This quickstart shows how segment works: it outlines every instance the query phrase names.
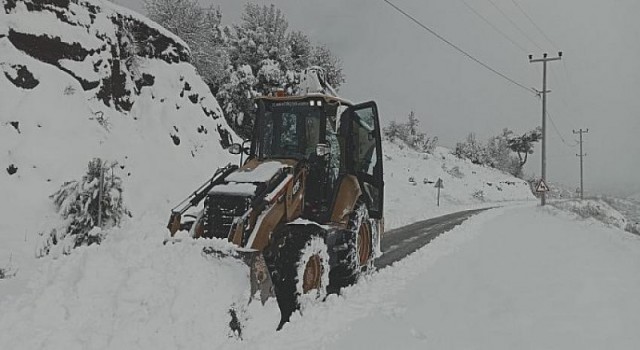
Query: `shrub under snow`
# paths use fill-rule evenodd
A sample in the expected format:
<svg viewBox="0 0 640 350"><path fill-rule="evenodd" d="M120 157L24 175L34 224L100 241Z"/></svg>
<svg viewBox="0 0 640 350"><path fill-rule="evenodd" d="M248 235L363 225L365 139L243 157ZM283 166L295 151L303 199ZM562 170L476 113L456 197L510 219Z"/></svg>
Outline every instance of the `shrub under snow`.
<svg viewBox="0 0 640 350"><path fill-rule="evenodd" d="M15 276L16 272L9 267L4 267L6 268L0 268L0 279L6 279Z"/></svg>
<svg viewBox="0 0 640 350"><path fill-rule="evenodd" d="M69 254L72 249L84 245L99 244L104 238L106 234L105 230L120 225L124 216L131 216L129 210L124 207L122 197L122 180L114 172L115 163L107 164L97 157L88 163L87 172L80 181L76 180L64 183L61 188L49 197L54 201L57 211L62 218L62 222L46 234L41 233L44 237L36 256L41 257L50 253L54 246L60 246L63 254ZM103 173L102 188L102 196L100 193L101 173Z"/></svg>
<svg viewBox="0 0 640 350"><path fill-rule="evenodd" d="M574 213L585 219L592 218L608 225L614 226L632 233L639 234L638 225L628 220L623 214L602 200L591 199L589 200L571 200L555 202L551 203L552 206L562 210Z"/></svg>

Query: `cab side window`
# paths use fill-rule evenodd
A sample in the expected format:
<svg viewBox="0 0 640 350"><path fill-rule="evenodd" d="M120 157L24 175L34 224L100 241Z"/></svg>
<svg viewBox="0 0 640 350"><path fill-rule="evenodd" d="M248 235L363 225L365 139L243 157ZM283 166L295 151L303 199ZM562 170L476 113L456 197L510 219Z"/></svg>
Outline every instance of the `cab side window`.
<svg viewBox="0 0 640 350"><path fill-rule="evenodd" d="M361 183L364 198L368 205L371 217L379 217L381 214L382 203L381 186L381 170L378 163L380 157L377 137L378 133L374 106L354 110L352 122L354 161L354 169Z"/></svg>
<svg viewBox="0 0 640 350"><path fill-rule="evenodd" d="M375 126L372 109L355 110L355 115L353 129L355 131L356 149L355 170L366 174L370 176L374 176L374 170L377 160L377 153L375 133Z"/></svg>

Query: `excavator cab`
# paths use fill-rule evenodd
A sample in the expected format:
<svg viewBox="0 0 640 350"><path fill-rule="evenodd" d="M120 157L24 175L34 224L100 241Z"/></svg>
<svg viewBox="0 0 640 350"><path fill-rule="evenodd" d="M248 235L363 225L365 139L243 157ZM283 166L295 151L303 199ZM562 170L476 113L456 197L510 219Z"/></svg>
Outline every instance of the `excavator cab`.
<svg viewBox="0 0 640 350"><path fill-rule="evenodd" d="M316 153L317 145L321 143L325 137L326 119L322 99L310 99L286 101L258 99L258 113L253 138L256 141L252 143L251 154L262 160L271 159L307 159Z"/></svg>
<svg viewBox="0 0 640 350"><path fill-rule="evenodd" d="M273 160L296 162L307 168L303 217L324 223L332 221L332 212L336 211L335 200L345 200L345 195L339 195L340 184L347 175L357 178L360 191L352 189L352 196L359 196L366 204L371 218L382 218L383 192L383 181L380 127L376 103L372 102L355 105L335 97L319 94L302 96L262 97L257 99L257 112L248 162L256 161L261 162ZM340 210L344 209L345 203L337 204Z"/></svg>

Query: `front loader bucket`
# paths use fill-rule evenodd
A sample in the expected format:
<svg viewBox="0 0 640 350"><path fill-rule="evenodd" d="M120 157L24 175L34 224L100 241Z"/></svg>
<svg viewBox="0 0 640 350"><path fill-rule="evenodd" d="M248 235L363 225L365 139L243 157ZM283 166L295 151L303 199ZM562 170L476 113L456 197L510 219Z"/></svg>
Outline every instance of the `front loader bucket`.
<svg viewBox="0 0 640 350"><path fill-rule="evenodd" d="M204 256L219 258L227 258L229 257L241 260L249 267L249 275L251 290L250 289L251 295L249 302L251 302L258 292L261 303L263 304L271 297L275 297L275 292L270 273L262 252L258 251L239 250L231 251L220 251L213 247L204 247L202 252Z"/></svg>

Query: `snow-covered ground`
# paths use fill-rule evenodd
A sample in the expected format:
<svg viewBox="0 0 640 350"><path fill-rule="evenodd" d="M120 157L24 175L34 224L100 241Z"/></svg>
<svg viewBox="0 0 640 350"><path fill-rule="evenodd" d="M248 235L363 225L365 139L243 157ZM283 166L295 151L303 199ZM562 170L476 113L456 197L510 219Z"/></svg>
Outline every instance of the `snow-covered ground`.
<svg viewBox="0 0 640 350"><path fill-rule="evenodd" d="M322 344L319 348L380 348L401 346L408 349L632 349L640 347L640 333L636 331L640 318L640 299L636 296L640 283L640 237L592 223L577 223L562 212L529 206L513 209L499 209L480 215L440 238L390 271L383 271L365 285L359 286L365 295L390 293L377 304L357 303L340 305L350 311L362 307L360 318L351 320L334 335L323 339L316 337L310 343ZM312 327L306 316L298 325L292 325L282 340L301 334L305 325ZM328 322L333 322L328 310L317 311ZM366 296L353 298L366 301Z"/></svg>
<svg viewBox="0 0 640 350"><path fill-rule="evenodd" d="M592 220L583 221L557 210L536 208L527 183L490 168L480 167L454 157L447 149L437 148L432 155L419 153L385 141L385 228L391 229L422 219L469 208L518 205L513 208L496 208L474 217L403 261L370 276L338 296L332 294L324 303L310 304L280 332L274 332L280 315L275 300L248 303L247 268L232 259L202 256L202 246L224 242L192 241L163 246L169 209L203 182L217 167L236 160L220 147L232 134L222 116L219 106L186 58L188 50L180 40L143 18L101 0L45 3L29 0L7 3L0 24L0 142L2 171L0 182L0 269L14 276L0 280L0 349L159 349L250 348L267 349L397 347L408 348L604 348L639 348L640 342L633 330L640 316L638 301L640 238ZM40 233L56 219L49 196L66 181L80 178L93 156L120 162L114 170L124 179L124 201L134 215L120 228L110 231L102 245L78 248L69 256L34 258ZM119 67L127 93L117 98L100 93L103 87L113 83L110 55L126 47L115 32L125 23L151 33L148 45L167 45L166 50L135 58L135 65ZM34 42L95 49L89 54L57 59L28 50ZM231 308L243 326L241 334L234 334L229 325ZM443 179L440 206L436 206L436 180Z"/></svg>
<svg viewBox="0 0 640 350"><path fill-rule="evenodd" d="M274 332L279 312L273 299L263 306L258 302L239 304L246 296L246 268L228 259L205 258L200 255L201 243L166 246L148 243L162 227L126 227L98 247L82 248L70 256L43 264L24 295L4 301L0 318L0 343L3 348L38 349L131 349L220 348L297 349L402 347L408 349L434 348L439 349L568 349L633 349L639 346L640 299L635 296L640 287L640 237L593 221L576 221L574 217L557 209L528 204L507 208L497 208L474 217L397 264L367 277L340 296L331 295L325 302L306 306L303 317L297 313L282 331ZM241 340L228 327L230 306L235 306L244 327Z"/></svg>

